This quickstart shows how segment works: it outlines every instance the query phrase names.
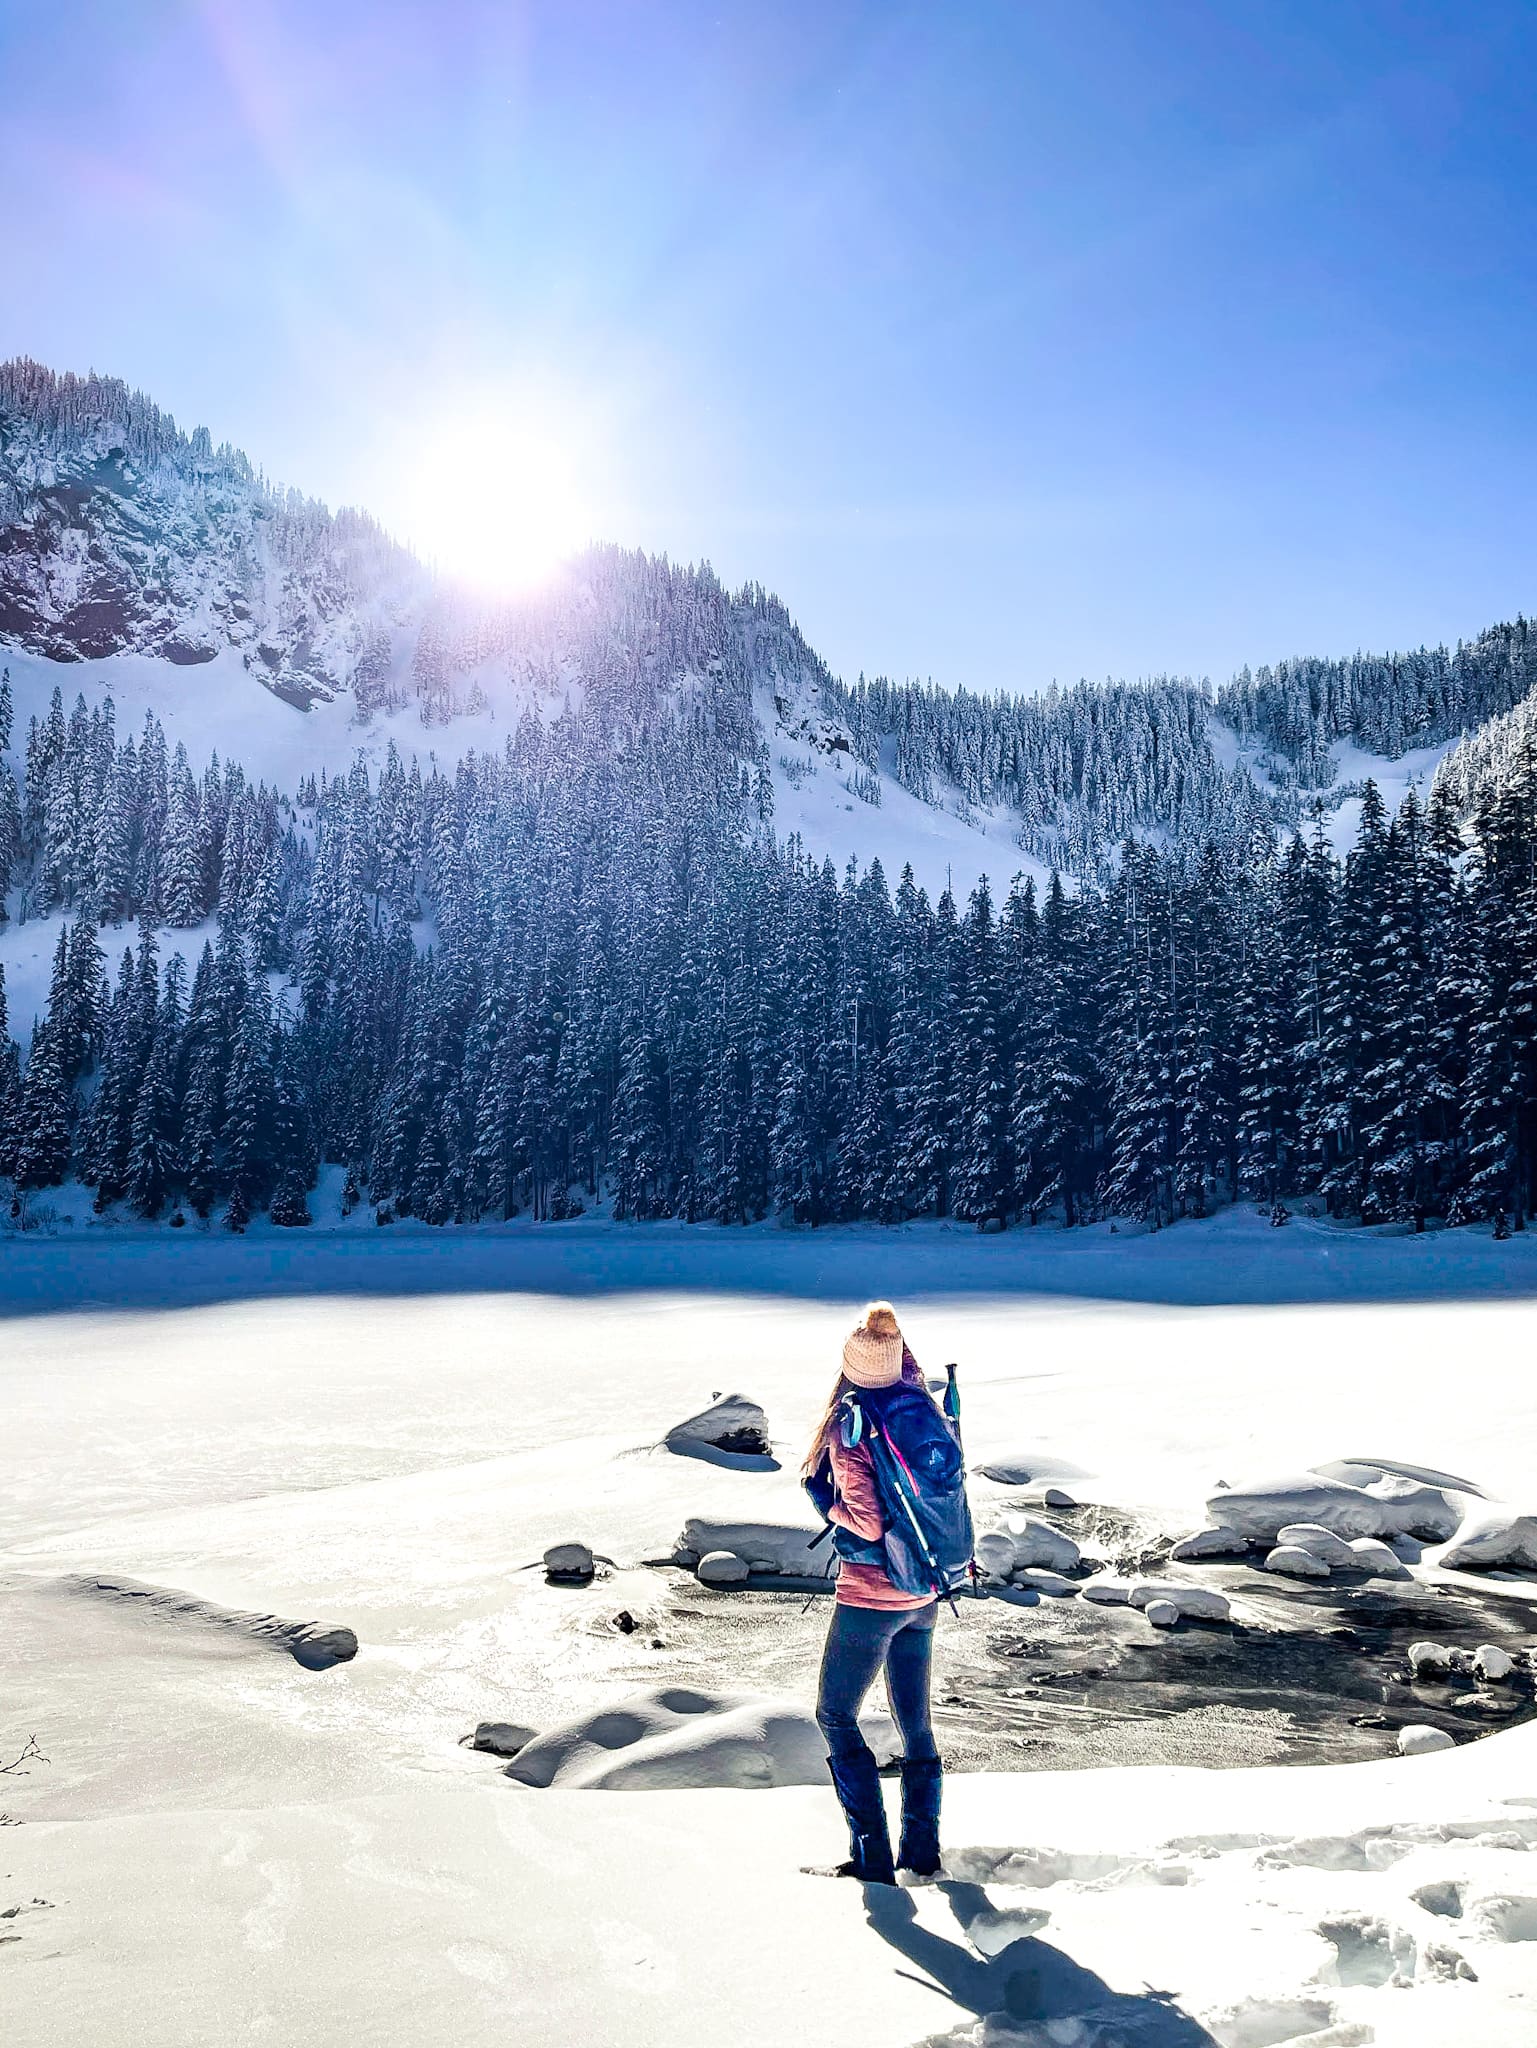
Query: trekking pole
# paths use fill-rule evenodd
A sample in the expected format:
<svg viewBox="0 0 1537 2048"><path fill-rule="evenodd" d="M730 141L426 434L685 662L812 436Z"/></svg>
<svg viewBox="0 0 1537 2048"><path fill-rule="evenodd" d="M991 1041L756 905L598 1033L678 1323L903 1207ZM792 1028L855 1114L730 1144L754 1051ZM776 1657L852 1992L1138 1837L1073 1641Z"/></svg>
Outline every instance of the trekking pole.
<svg viewBox="0 0 1537 2048"><path fill-rule="evenodd" d="M954 1361L946 1364L947 1383L942 1400L943 1411L954 1427L957 1444L964 1456L960 1425L961 1408L958 1381L958 1365ZM973 1557L968 1567L968 1573L974 1598L980 1598L979 1572Z"/></svg>

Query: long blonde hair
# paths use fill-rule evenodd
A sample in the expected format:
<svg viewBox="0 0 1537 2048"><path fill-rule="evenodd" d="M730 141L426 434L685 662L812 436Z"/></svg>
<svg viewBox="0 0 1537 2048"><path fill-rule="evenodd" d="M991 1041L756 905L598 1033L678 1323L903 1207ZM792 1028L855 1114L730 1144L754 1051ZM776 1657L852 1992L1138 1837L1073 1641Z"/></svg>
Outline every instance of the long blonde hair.
<svg viewBox="0 0 1537 2048"><path fill-rule="evenodd" d="M853 1390L854 1383L840 1371L829 1399L815 1430L802 1467L802 1476L807 1477L814 1475L829 1447L836 1425L838 1408L845 1394ZM901 1336L900 1328L894 1308L888 1301L879 1301L868 1304L855 1328L855 1332L884 1337ZM919 1370L904 1340L902 1378L921 1383Z"/></svg>

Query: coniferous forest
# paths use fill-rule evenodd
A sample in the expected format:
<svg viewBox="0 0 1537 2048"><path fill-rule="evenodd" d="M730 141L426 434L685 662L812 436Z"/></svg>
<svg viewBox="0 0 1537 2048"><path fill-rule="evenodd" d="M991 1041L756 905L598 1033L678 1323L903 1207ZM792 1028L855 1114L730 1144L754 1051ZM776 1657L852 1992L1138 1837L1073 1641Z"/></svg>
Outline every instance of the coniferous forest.
<svg viewBox="0 0 1537 2048"><path fill-rule="evenodd" d="M602 1201L620 1218L825 1223L948 1216L986 1226L1130 1216L1161 1223L1239 1198L1284 1211L1299 1196L1364 1221L1505 1218L1520 1228L1537 1195L1537 743L1525 705L1453 754L1425 800L1412 792L1394 816L1367 783L1354 847L1338 859L1317 814L1210 837L1129 838L1099 876L984 882L962 903L871 864L840 873L775 837L770 779L746 759L740 695L716 672L666 717L642 716L624 679L595 683L555 718L525 715L499 754L386 766L278 793L227 761L192 765L154 721L120 739L108 704L53 709L18 735L7 686L0 690L0 867L28 915L63 910L49 998L23 1065L0 1008L0 1168L24 1195L79 1175L105 1210L303 1224L321 1162L347 1168L345 1205L437 1223L517 1216L560 1220ZM215 919L191 973L162 940Z"/></svg>

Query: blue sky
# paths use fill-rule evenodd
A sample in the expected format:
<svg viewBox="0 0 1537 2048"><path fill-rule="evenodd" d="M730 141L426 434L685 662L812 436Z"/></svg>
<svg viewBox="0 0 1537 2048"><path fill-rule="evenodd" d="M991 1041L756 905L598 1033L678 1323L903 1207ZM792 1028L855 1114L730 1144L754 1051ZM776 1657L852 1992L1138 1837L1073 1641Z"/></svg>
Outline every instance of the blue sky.
<svg viewBox="0 0 1537 2048"><path fill-rule="evenodd" d="M1211 673L1280 655L1451 638L1537 604L1536 143L1528 111L1537 29L1533 6L1093 0L1004 5L391 4L45 4L0 0L0 352L122 374L178 416L241 444L270 474L335 501L358 500L431 545L434 521L414 488L424 447L457 417L469 442L502 399L572 450L581 507L593 530L777 588L834 667L1022 689L1088 674Z"/></svg>

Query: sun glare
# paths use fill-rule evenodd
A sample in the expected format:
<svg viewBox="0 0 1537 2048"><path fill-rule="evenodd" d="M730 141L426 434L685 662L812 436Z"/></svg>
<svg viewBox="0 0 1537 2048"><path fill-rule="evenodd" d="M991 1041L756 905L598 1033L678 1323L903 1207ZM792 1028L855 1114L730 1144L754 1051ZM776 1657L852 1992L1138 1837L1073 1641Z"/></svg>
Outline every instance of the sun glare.
<svg viewBox="0 0 1537 2048"><path fill-rule="evenodd" d="M579 484L577 443L544 417L522 417L508 407L493 405L472 406L466 414L425 434L408 495L410 529L418 550L445 576L492 595L515 595L543 583L564 560L595 537L591 512Z"/></svg>

